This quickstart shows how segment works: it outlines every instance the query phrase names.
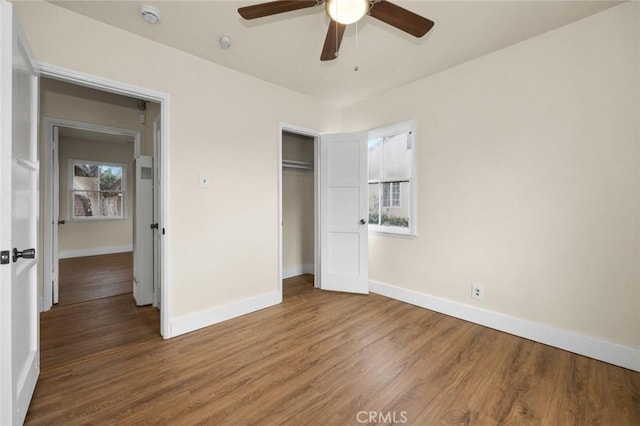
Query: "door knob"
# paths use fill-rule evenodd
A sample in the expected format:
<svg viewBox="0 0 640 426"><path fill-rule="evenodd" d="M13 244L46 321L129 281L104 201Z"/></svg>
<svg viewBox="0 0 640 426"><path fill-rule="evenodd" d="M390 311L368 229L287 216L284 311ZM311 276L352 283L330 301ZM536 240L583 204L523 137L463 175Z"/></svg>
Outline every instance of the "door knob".
<svg viewBox="0 0 640 426"><path fill-rule="evenodd" d="M17 262L18 258L32 259L35 258L35 250L34 248L26 249L20 252L17 248L13 248L13 254L12 258L13 262Z"/></svg>
<svg viewBox="0 0 640 426"><path fill-rule="evenodd" d="M67 223L66 222L65 220L58 220L58 225L62 225Z"/></svg>
<svg viewBox="0 0 640 426"><path fill-rule="evenodd" d="M158 229L158 223L155 223L150 225L150 229Z"/></svg>
<svg viewBox="0 0 640 426"><path fill-rule="evenodd" d="M366 222L363 218L362 220L361 218L360 223L362 225L366 224Z"/></svg>

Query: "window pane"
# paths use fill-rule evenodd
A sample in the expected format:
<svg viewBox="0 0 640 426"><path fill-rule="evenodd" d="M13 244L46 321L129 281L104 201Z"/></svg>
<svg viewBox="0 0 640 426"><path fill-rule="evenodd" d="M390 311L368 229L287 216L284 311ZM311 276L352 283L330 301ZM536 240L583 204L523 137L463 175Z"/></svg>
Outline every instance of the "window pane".
<svg viewBox="0 0 640 426"><path fill-rule="evenodd" d="M369 190L369 224L373 224L378 225L379 223L379 190L380 184L376 183L368 184Z"/></svg>
<svg viewBox="0 0 640 426"><path fill-rule="evenodd" d="M77 191L73 191L73 217L90 217L99 214L98 208L99 202L99 192Z"/></svg>
<svg viewBox="0 0 640 426"><path fill-rule="evenodd" d="M84 190L99 190L99 166L95 165L87 164L74 164L73 189Z"/></svg>
<svg viewBox="0 0 640 426"><path fill-rule="evenodd" d="M122 167L106 166L100 166L100 190L105 191L118 191L122 190Z"/></svg>
<svg viewBox="0 0 640 426"><path fill-rule="evenodd" d="M102 199L101 206L101 216L110 217L122 217L122 193L116 192L102 192L101 195Z"/></svg>
<svg viewBox="0 0 640 426"><path fill-rule="evenodd" d="M368 141L368 162L369 180L379 180L382 176L382 139L374 139Z"/></svg>
<svg viewBox="0 0 640 426"><path fill-rule="evenodd" d="M390 183L386 182L382 184L382 197L381 195L382 201L382 207L389 207L390 205Z"/></svg>
<svg viewBox="0 0 640 426"><path fill-rule="evenodd" d="M390 206L393 207L400 207L400 182L393 182L391 183Z"/></svg>
<svg viewBox="0 0 640 426"><path fill-rule="evenodd" d="M98 177L99 173L99 166L90 164L74 164L74 176L81 177Z"/></svg>
<svg viewBox="0 0 640 426"><path fill-rule="evenodd" d="M401 187L400 182L383 182L382 185L382 207L401 207Z"/></svg>
<svg viewBox="0 0 640 426"><path fill-rule="evenodd" d="M407 179L411 177L411 167L412 149L410 135L409 132L383 138L383 179Z"/></svg>
<svg viewBox="0 0 640 426"><path fill-rule="evenodd" d="M381 209L381 226L393 226L407 228L409 227L409 200L410 186L408 181L401 182L386 183L389 192L389 203Z"/></svg>

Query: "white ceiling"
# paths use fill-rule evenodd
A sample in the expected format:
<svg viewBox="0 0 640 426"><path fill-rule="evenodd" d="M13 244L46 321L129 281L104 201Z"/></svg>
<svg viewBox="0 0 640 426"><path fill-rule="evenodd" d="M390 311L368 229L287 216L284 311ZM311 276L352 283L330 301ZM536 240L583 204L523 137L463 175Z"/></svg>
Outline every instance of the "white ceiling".
<svg viewBox="0 0 640 426"><path fill-rule="evenodd" d="M347 27L338 59L322 63L319 58L329 21L322 6L249 21L242 20L236 8L260 2L214 0L200 1L52 1L62 7L252 76L339 105L346 105L435 73L593 14L620 3L616 1L539 1L514 0L510 1L392 1L396 4L435 21L435 26L425 37L417 39L366 15L359 23ZM160 10L161 24L149 25L138 15L142 4L150 4ZM231 49L223 50L217 45L221 35L229 35L232 39Z"/></svg>

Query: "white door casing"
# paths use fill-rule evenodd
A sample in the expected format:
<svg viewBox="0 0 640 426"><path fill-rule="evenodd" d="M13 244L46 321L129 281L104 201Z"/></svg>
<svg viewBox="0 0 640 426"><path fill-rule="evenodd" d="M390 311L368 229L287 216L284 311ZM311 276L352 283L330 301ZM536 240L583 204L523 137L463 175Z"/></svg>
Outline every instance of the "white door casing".
<svg viewBox="0 0 640 426"><path fill-rule="evenodd" d="M13 15L12 5L4 0L0 0L0 45L2 53L0 60L0 185L0 249L6 253L14 248L24 253L24 258L18 257L0 265L0 382L0 425L20 424L24 421L39 373L39 331L37 281L38 248L38 185L39 169L37 151L38 78L34 70L26 42ZM31 259L27 249L35 249L35 255Z"/></svg>
<svg viewBox="0 0 640 426"><path fill-rule="evenodd" d="M160 145L161 155L161 162L158 166L162 171L160 178L162 182L159 202L162 224L162 232L160 255L161 259L160 266L162 286L162 302L160 306L160 332L164 339L173 338L171 326L172 321L171 300L172 293L171 266L167 260L171 258L171 244L170 229L166 226L171 224L171 195L169 183L171 179L171 162L170 158L171 146L171 100L169 94L139 86L94 75L47 63L38 62L38 70L41 76L47 77L66 82L152 102L159 102L161 113L162 140ZM50 210L50 206L45 206L45 213ZM44 237L49 239L50 232ZM44 166L47 168L48 160ZM45 273L49 269L45 267Z"/></svg>
<svg viewBox="0 0 640 426"><path fill-rule="evenodd" d="M43 287L43 299L41 311L49 311L53 305L59 303L59 249L58 245L60 226L66 226L58 222L66 223L70 218L60 216L59 200L60 196L59 167L59 134L60 128L85 130L85 131L133 137L134 151L134 157L140 154L142 136L140 131L58 118L44 117L43 123L44 133L42 168L45 184L43 188L44 193L43 226L44 234L43 238L44 248L41 258L44 262ZM64 184L62 190L66 190Z"/></svg>
<svg viewBox="0 0 640 426"><path fill-rule="evenodd" d="M320 224L321 244L320 268L321 272L320 289L349 292L368 294L368 279L368 233L367 229L368 217L367 182L367 139L366 132L324 135L320 138L320 194L321 216Z"/></svg>

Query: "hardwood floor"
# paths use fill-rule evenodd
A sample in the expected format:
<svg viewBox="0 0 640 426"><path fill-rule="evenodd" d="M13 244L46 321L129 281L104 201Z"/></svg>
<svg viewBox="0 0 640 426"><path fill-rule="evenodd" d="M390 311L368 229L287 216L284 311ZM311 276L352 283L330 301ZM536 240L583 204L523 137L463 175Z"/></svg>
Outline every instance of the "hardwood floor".
<svg viewBox="0 0 640 426"><path fill-rule="evenodd" d="M58 306L62 306L132 292L133 262L132 252L127 252L104 255L59 259L59 301Z"/></svg>
<svg viewBox="0 0 640 426"><path fill-rule="evenodd" d="M139 307L135 305L132 293L133 267L133 252L113 254L64 259L60 259L60 275L59 304L54 306L52 310L41 314L41 371L45 373L62 366L121 350L133 345L155 340L161 340L159 311L151 306Z"/></svg>
<svg viewBox="0 0 640 426"><path fill-rule="evenodd" d="M312 288L308 275L284 281L284 303L166 341L148 335L134 342L125 338L135 328L145 329L151 320L123 314L121 321L95 325L83 336L70 328L80 327L72 309L66 308L42 317L43 370L27 417L27 424L87 424L344 425L405 423L415 425L447 424L636 425L640 422L640 374L373 294L367 296L326 292ZM113 303L94 304L86 309L104 317L127 304L115 297ZM103 338L108 340L96 355L87 349ZM62 350L55 357L46 353L65 346L71 358L67 361Z"/></svg>
<svg viewBox="0 0 640 426"><path fill-rule="evenodd" d="M41 314L41 371L44 375L58 368L107 354L126 349L132 346L152 341L161 341L159 311L152 306L136 307L131 294L129 293L56 308Z"/></svg>

